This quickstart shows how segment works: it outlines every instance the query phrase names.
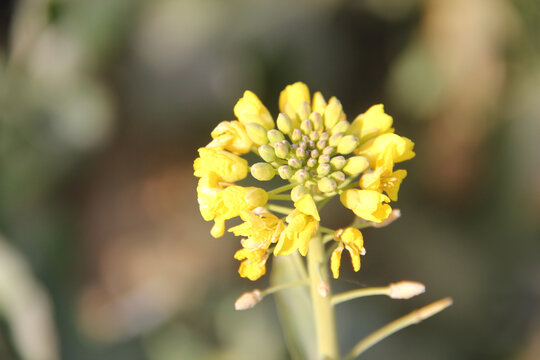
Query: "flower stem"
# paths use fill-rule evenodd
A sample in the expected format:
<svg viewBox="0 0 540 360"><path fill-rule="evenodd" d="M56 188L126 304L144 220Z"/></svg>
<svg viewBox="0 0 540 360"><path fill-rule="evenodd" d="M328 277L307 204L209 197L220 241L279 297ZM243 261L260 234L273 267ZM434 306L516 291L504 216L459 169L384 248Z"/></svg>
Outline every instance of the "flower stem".
<svg viewBox="0 0 540 360"><path fill-rule="evenodd" d="M390 290L388 286L384 287L373 287L369 288L357 289L345 292L332 296L331 301L333 305L335 305L347 301L361 297L377 295L388 295Z"/></svg>
<svg viewBox="0 0 540 360"><path fill-rule="evenodd" d="M274 189L267 192L268 195L273 195L278 194L284 191L286 191L293 188L293 187L297 185L298 184L287 184L285 185L284 185Z"/></svg>
<svg viewBox="0 0 540 360"><path fill-rule="evenodd" d="M343 360L353 360L372 346L396 332L411 325L416 324L427 318L432 316L443 310L452 304L452 298L447 297L412 312L388 324L377 330L356 344L355 346Z"/></svg>
<svg viewBox="0 0 540 360"><path fill-rule="evenodd" d="M272 211L286 215L289 215L294 209L286 207L273 204L267 204L268 209Z"/></svg>
<svg viewBox="0 0 540 360"><path fill-rule="evenodd" d="M313 306L319 359L337 360L339 355L333 305L332 305L330 296L322 297L319 291L321 283L328 283L328 272L324 255L324 249L321 237L318 235L311 239L307 258L310 281L310 289Z"/></svg>
<svg viewBox="0 0 540 360"><path fill-rule="evenodd" d="M307 279L299 281L288 283L281 284L270 287L262 291L261 292L261 296L263 297L274 293L279 291L293 287L304 285L308 285L309 283L308 279Z"/></svg>

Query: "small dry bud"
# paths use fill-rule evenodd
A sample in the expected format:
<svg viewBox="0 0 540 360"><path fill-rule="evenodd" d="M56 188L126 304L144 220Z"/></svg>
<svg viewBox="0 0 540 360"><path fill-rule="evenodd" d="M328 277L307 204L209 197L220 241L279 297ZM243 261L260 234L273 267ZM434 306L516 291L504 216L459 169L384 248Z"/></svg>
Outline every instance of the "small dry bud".
<svg viewBox="0 0 540 360"><path fill-rule="evenodd" d="M330 293L330 287L328 282L324 281L320 281L318 284L317 288L318 292L321 297L327 297Z"/></svg>
<svg viewBox="0 0 540 360"><path fill-rule="evenodd" d="M262 295L260 290L256 289L254 291L248 292L243 293L236 301L235 304L235 310L246 310L252 308L258 303L262 300Z"/></svg>
<svg viewBox="0 0 540 360"><path fill-rule="evenodd" d="M391 213L388 218L383 221L379 223L372 222L372 226L376 228L380 228L385 227L389 225L396 220L401 216L401 213L399 209L393 209Z"/></svg>
<svg viewBox="0 0 540 360"><path fill-rule="evenodd" d="M389 292L388 296L394 299L409 299L413 297L421 294L425 292L425 286L419 282L409 281L400 281L400 282L389 284Z"/></svg>

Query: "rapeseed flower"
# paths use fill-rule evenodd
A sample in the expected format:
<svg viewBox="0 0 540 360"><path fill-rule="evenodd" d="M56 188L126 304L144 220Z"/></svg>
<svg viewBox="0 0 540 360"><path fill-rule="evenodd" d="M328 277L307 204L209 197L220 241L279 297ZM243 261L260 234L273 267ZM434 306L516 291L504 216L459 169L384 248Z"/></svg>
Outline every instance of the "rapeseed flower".
<svg viewBox="0 0 540 360"><path fill-rule="evenodd" d="M200 178L197 190L200 210L204 220L215 222L210 233L215 237L221 237L226 229L225 221L239 216L244 222L228 230L241 238L242 249L236 251L235 258L241 261L239 272L241 276L254 280L265 274L269 255L284 256L297 252L306 257L312 240L321 241L321 235L332 230L320 225L319 209L332 197L339 196L342 204L367 222L380 223L386 220L392 212L390 201L396 201L401 183L406 175L406 170L394 169L396 164L414 157L413 142L394 133L392 117L384 112L383 104L375 105L349 122L338 98L332 97L327 101L320 92L315 92L312 97L306 84L298 82L285 87L279 98L279 113L275 118L254 93L246 91L234 107L235 120L220 122L211 134L212 140L206 147L199 149L199 156L194 163L195 176ZM353 227L347 227L335 238L340 243L331 256L331 268L336 278L338 274L342 249L348 249L356 272L360 267L360 255L364 253L362 233ZM283 185L268 191L261 187L236 185L236 182L246 179L249 173L257 181L264 182L277 178L286 181ZM250 165L242 156L251 152L261 159ZM274 200L292 202L291 207L274 204Z"/></svg>

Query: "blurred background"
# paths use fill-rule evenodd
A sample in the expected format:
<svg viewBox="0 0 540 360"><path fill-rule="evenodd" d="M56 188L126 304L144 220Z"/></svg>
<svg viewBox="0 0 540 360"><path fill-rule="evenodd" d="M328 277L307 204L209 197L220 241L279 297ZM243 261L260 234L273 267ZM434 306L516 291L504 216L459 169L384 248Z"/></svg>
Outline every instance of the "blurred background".
<svg viewBox="0 0 540 360"><path fill-rule="evenodd" d="M401 219L389 227L364 231L366 253L360 273L354 273L346 259L341 279L333 285L337 291L360 286L378 286L405 279L425 282L428 293L406 302L374 297L341 305L337 312L342 353L374 329L416 308L448 295L454 297L454 306L426 322L398 333L364 354L366 359L540 359L540 3L536 0L357 0L353 1L145 0L6 0L0 6L0 360L114 359L147 360L200 359L288 359L272 299L266 299L251 311L235 312L232 303L242 292L267 286L268 276L255 283L239 278L233 255L240 243L231 237L212 239L198 211L192 165L198 147L208 144L211 130L220 121L233 119L233 106L247 88L258 94L273 115L278 115L277 100L283 86L301 80L327 97L337 95L350 119L381 101L394 119L395 131L416 141L416 158L404 164L409 173L400 193ZM329 226L340 226L344 211L326 214Z"/></svg>

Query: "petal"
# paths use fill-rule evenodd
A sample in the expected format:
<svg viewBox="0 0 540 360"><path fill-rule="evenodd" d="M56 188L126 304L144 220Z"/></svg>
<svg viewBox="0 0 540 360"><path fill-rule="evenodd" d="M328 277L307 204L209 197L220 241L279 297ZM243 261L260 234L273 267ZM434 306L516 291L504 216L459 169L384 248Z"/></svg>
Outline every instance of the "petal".
<svg viewBox="0 0 540 360"><path fill-rule="evenodd" d="M336 280L339 276L339 271L341 260L341 255L344 248L342 244L340 243L338 247L334 249L331 255L331 268L333 276Z"/></svg>
<svg viewBox="0 0 540 360"><path fill-rule="evenodd" d="M320 221L320 217L315 203L311 195L309 194L305 194L299 199L295 202L294 203L295 208L302 212L302 213L313 216L314 220Z"/></svg>
<svg viewBox="0 0 540 360"><path fill-rule="evenodd" d="M273 129L275 125L271 115L267 109L253 92L249 91L245 91L243 96L237 103L234 108L234 113L235 115L241 123L246 124L254 122L259 124L268 130Z"/></svg>

